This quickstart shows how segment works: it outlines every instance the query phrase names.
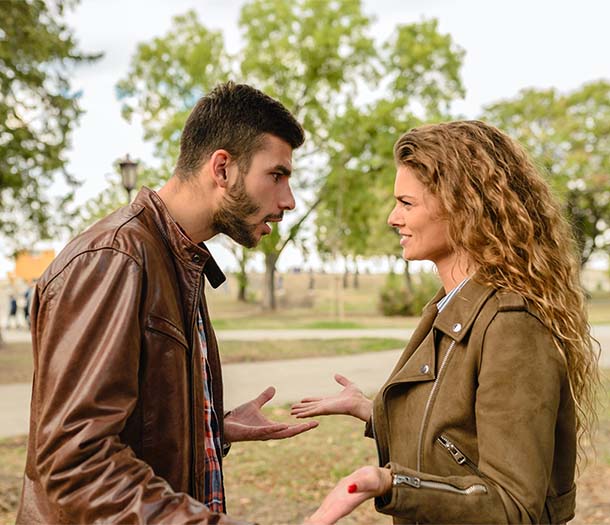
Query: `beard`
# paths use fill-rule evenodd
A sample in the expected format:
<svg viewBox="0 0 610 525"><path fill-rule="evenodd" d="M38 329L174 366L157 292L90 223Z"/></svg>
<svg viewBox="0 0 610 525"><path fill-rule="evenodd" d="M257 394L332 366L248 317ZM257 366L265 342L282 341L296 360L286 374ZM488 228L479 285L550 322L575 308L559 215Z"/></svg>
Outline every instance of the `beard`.
<svg viewBox="0 0 610 525"><path fill-rule="evenodd" d="M259 224L249 224L248 219L257 214L260 210L260 206L248 194L246 190L243 176L238 176L236 183L229 189L222 205L213 216L212 221L213 227L217 232L225 234L239 244L247 248L253 248L258 242L255 231ZM282 218L274 216L268 216L264 219L275 218Z"/></svg>

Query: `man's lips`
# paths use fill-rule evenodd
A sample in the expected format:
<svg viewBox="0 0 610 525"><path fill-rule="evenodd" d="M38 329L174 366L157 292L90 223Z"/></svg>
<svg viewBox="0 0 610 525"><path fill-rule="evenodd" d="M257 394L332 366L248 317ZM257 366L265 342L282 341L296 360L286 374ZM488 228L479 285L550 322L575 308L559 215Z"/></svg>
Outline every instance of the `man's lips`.
<svg viewBox="0 0 610 525"><path fill-rule="evenodd" d="M262 223L263 225L263 235L271 233L272 229L270 225L266 223L272 222L279 223L282 219L283 221L283 212L282 214L274 215L269 215L264 219Z"/></svg>

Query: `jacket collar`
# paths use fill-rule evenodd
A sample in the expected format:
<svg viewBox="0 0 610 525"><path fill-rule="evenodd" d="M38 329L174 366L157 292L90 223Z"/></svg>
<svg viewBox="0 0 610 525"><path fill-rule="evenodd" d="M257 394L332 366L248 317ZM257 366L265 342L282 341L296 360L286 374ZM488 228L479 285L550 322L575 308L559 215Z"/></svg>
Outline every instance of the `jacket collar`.
<svg viewBox="0 0 610 525"><path fill-rule="evenodd" d="M192 242L173 219L162 200L157 193L146 187L142 187L131 206L150 211L153 220L168 247L175 256L179 260L187 267L196 268L204 273L211 285L216 288L222 284L226 279L224 274L203 242L198 244Z"/></svg>
<svg viewBox="0 0 610 525"><path fill-rule="evenodd" d="M475 274L456 294L438 315L435 320L433 326L459 343L466 335L469 331L477 315L490 296L494 294L495 290L491 287L477 282ZM436 297L427 305L436 308L436 304L445 294L443 290L440 290Z"/></svg>

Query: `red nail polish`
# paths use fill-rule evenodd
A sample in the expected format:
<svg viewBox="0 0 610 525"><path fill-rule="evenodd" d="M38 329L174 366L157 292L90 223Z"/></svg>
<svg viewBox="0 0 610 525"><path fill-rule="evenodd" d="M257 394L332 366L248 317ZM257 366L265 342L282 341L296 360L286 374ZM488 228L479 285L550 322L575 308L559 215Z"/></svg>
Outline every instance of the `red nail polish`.
<svg viewBox="0 0 610 525"><path fill-rule="evenodd" d="M357 490L357 486L356 484L352 484L348 486L348 493L355 493Z"/></svg>

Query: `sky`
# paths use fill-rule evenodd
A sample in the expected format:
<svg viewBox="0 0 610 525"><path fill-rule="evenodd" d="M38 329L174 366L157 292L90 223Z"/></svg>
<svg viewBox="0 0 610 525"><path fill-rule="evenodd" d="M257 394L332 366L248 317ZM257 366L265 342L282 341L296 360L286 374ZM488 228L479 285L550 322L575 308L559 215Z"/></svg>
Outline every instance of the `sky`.
<svg viewBox="0 0 610 525"><path fill-rule="evenodd" d="M470 119L477 117L484 105L514 96L523 88L556 88L565 92L576 89L583 83L601 78L610 79L610 2L603 0L452 0L363 0L364 11L376 18L372 35L381 41L391 34L396 25L437 17L440 32L451 34L453 41L465 50L462 76L467 96L452 108ZM81 104L85 112L73 134L72 147L67 153L69 171L84 182L76 193L76 202L81 204L106 188L106 175L113 170L113 163L127 154L153 165L152 147L142 140L142 130L138 123L128 123L122 119L114 85L128 73L130 61L138 43L163 35L169 30L173 16L194 8L205 27L222 30L227 50L234 53L240 49L240 34L237 22L243 0L81 0L80 5L66 18L84 52L104 52L104 57L96 63L76 68L72 88L82 90ZM279 262L280 270L299 263L300 255L293 250L283 255ZM233 261L221 247L212 245L211 249L225 268L232 267ZM0 278L14 266L0 256ZM58 249L64 243L57 241L53 246ZM60 184L55 191L63 191Z"/></svg>

